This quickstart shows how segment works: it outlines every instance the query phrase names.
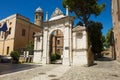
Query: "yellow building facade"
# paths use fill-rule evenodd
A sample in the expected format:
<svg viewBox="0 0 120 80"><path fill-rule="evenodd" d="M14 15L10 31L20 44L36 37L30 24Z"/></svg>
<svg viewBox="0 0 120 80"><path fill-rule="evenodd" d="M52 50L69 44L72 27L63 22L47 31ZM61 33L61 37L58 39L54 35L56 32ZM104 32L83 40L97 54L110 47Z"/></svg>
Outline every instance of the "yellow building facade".
<svg viewBox="0 0 120 80"><path fill-rule="evenodd" d="M0 24L3 25L6 21L7 26L7 30L6 33L2 31L0 31L0 55L10 55L11 51L18 50L22 48L26 48L26 46L30 41L34 41L34 39L33 35L37 32L42 32L41 24L42 20L41 21L41 22L38 23L38 20L43 19L40 17L44 16L40 14L42 13L39 8L37 10L36 8L35 17L35 22L33 23L31 23L29 19L19 14L14 14L2 20L0 20ZM37 24L34 24L35 23Z"/></svg>

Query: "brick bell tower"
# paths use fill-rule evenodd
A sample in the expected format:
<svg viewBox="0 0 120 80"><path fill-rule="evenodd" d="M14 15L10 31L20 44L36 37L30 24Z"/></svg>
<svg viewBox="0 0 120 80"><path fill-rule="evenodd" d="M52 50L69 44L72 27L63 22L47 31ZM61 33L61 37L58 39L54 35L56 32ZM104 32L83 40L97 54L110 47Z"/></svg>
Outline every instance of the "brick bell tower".
<svg viewBox="0 0 120 80"><path fill-rule="evenodd" d="M43 10L39 7L38 7L35 12L34 24L39 25L37 26L42 26L43 18Z"/></svg>

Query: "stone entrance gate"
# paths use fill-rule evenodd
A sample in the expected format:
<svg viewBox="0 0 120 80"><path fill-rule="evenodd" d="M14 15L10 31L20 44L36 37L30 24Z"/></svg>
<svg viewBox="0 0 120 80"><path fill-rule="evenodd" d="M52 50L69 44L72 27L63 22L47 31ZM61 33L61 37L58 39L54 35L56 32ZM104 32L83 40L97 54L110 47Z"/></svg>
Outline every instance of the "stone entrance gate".
<svg viewBox="0 0 120 80"><path fill-rule="evenodd" d="M49 21L43 22L43 26L44 28L42 33L36 33L35 37L34 48L35 49L34 53L34 57L33 62L37 63L48 64L50 63L50 53L49 55L50 49L50 35L51 35L53 31L58 30L62 31L64 39L63 42L64 40L63 51L63 57L62 64L65 65L80 65L78 64L83 65L88 64L87 53L87 44L86 31L85 27L78 26L74 28L73 27L74 18L70 16L66 15L66 17L59 8L56 8L50 20L49 18Z"/></svg>

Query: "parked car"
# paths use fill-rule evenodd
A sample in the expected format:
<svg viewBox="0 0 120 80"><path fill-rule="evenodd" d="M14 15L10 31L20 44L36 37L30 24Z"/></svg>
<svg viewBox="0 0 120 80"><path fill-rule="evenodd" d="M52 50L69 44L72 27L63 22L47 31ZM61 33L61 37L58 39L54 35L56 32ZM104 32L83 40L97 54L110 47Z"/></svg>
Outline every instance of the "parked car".
<svg viewBox="0 0 120 80"><path fill-rule="evenodd" d="M0 55L0 62L3 63L7 63L11 62L12 58L9 56Z"/></svg>

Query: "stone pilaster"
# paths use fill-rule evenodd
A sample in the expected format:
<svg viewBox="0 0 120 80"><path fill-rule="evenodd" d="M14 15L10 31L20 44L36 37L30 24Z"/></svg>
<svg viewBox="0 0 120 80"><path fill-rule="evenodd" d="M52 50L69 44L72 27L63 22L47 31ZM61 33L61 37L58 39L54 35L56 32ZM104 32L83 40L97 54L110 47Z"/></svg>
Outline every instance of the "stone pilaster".
<svg viewBox="0 0 120 80"><path fill-rule="evenodd" d="M41 63L42 59L43 51L42 43L43 45L43 40L42 36L43 38L42 34L37 33L35 36L34 49L34 53L33 62L36 63Z"/></svg>
<svg viewBox="0 0 120 80"><path fill-rule="evenodd" d="M48 45L48 30L46 29L45 28L44 33L43 46L43 53L42 60L42 64L47 64L48 56L47 57L48 53L47 54L48 50L47 48L49 47L47 47Z"/></svg>

